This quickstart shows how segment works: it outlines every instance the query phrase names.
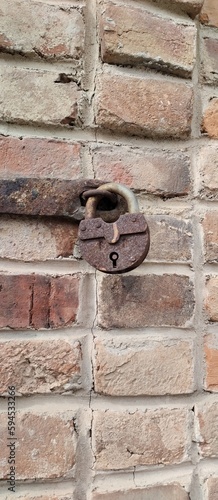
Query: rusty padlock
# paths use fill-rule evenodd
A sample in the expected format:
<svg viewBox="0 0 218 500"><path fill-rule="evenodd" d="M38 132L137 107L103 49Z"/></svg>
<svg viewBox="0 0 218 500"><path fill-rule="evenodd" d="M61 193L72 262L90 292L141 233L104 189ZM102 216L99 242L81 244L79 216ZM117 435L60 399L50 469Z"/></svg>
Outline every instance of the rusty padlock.
<svg viewBox="0 0 218 500"><path fill-rule="evenodd" d="M128 213L121 215L115 222L109 223L100 218L96 218L96 208L99 198L95 197L90 197L86 204L86 210L85 219L80 222L79 229L79 243L81 255L87 262L100 271L113 274L127 272L135 268L140 265L148 253L150 244L150 238L148 225L143 214L139 213L139 208L137 200L132 191L122 184L111 183L107 183L97 188L97 191L106 190L120 195L127 201Z"/></svg>

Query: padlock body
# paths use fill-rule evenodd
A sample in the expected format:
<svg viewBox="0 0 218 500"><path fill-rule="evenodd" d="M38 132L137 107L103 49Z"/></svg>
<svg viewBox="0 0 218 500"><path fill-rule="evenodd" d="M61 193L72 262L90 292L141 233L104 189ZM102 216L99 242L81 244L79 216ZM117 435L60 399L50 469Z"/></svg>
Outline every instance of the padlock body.
<svg viewBox="0 0 218 500"><path fill-rule="evenodd" d="M127 272L139 266L145 258L148 252L150 244L150 237L147 223L143 214L129 214L121 215L117 221L113 223L105 223L101 218L86 219L81 222L79 228L79 235L80 241L79 243L81 255L88 263L100 271L112 274Z"/></svg>

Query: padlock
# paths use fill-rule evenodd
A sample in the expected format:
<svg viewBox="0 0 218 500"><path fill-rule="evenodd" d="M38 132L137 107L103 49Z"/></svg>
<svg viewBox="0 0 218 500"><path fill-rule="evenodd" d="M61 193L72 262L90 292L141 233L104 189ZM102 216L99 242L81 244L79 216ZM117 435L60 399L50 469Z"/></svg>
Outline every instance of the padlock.
<svg viewBox="0 0 218 500"><path fill-rule="evenodd" d="M137 200L132 191L122 184L111 183L107 183L97 188L97 191L106 190L120 195L127 201L128 213L121 215L115 222L109 223L96 216L96 208L99 198L95 197L90 197L86 204L86 210L85 219L80 222L79 229L79 244L81 256L90 264L97 269L103 272L112 274L128 272L140 265L145 258L149 250L150 242L150 237L148 225L143 214L139 213L139 208Z"/></svg>

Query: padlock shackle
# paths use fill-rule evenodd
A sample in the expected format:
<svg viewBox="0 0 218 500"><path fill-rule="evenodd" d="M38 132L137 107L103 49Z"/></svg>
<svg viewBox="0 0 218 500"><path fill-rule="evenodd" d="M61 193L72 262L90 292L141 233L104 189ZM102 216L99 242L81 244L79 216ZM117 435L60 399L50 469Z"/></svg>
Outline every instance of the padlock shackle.
<svg viewBox="0 0 218 500"><path fill-rule="evenodd" d="M121 196L126 200L129 214L130 213L139 213L139 207L137 199L133 192L128 188L125 185L116 183L114 182L110 182L112 183L106 183L100 186L96 189L97 191L106 190L112 192ZM99 201L99 197L95 196L97 197L90 197L87 202L86 205L86 212L85 217L88 218L93 218L95 217L95 213L98 201Z"/></svg>

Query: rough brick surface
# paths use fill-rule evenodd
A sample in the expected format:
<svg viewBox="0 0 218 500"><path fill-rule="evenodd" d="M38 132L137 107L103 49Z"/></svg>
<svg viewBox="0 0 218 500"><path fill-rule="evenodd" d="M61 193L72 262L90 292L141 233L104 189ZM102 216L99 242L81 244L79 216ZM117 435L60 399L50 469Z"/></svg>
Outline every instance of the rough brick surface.
<svg viewBox="0 0 218 500"><path fill-rule="evenodd" d="M181 486L177 484L171 485L157 486L141 489L137 488L133 490L123 491L118 491L107 493L94 493L91 500L188 500L189 498L188 494Z"/></svg>
<svg viewBox="0 0 218 500"><path fill-rule="evenodd" d="M137 135L153 137L186 137L190 135L191 127L192 105L192 88L183 83L156 79L131 76L122 73L114 74L105 73L98 77L98 81L96 95L96 122L100 127L118 131L119 132Z"/></svg>
<svg viewBox="0 0 218 500"><path fill-rule="evenodd" d="M29 341L12 341L1 343L0 358L1 394L7 393L8 387L13 385L16 380L16 391L21 394L50 393L60 393L68 391L74 392L81 388L82 381L81 376L82 346L78 340L71 343L65 340L50 340L46 341L38 340L31 340Z"/></svg>
<svg viewBox="0 0 218 500"><path fill-rule="evenodd" d="M176 394L189 393L193 391L195 386L194 382L193 363L193 343L189 341L163 340L154 340L140 341L136 338L128 340L118 336L112 340L108 339L104 340L100 338L95 340L96 348L94 364L95 391L103 394L115 396L130 396Z"/></svg>
<svg viewBox="0 0 218 500"><path fill-rule="evenodd" d="M81 177L81 145L78 143L72 143L59 140L32 138L26 138L6 137L0 136L0 177L7 179L17 177L31 177L48 178L75 179Z"/></svg>
<svg viewBox="0 0 218 500"><path fill-rule="evenodd" d="M25 261L42 261L50 259L54 259L60 257L68 257L72 256L74 247L77 237L78 229L78 225L62 220L52 219L48 220L44 218L37 220L23 217L1 216L0 221L1 246L0 251L0 257L10 259Z"/></svg>
<svg viewBox="0 0 218 500"><path fill-rule="evenodd" d="M188 459L188 451L190 443L188 435L189 417L188 412L181 408L179 409L167 409L140 411L131 411L131 414L127 412L103 411L96 412L94 416L93 428L94 436L94 451L96 459L96 468L105 470L116 469L124 469L139 465L167 464L180 463Z"/></svg>
<svg viewBox="0 0 218 500"><path fill-rule="evenodd" d="M218 80L218 62L217 58L218 44L218 40L214 38L209 38L204 37L202 41L201 53L203 70L203 78L207 83L211 82L212 83L216 83Z"/></svg>
<svg viewBox="0 0 218 500"><path fill-rule="evenodd" d="M207 134L210 138L218 139L218 100L217 98L213 98L206 109L203 117L202 126L202 131Z"/></svg>
<svg viewBox="0 0 218 500"><path fill-rule="evenodd" d="M63 493L63 494L52 494L39 495L35 496L34 494L26 494L28 495L22 494L21 496L17 496L17 499L20 500L74 500L74 496L72 496L72 492L68 494ZM6 500L9 500L9 496L8 499L6 496Z"/></svg>
<svg viewBox="0 0 218 500"><path fill-rule="evenodd" d="M196 427L197 439L199 443L199 449L202 457L206 458L207 457L218 457L218 429L217 425L218 413L218 403L211 401L212 402L207 401L205 405L199 406L197 404L196 415Z"/></svg>
<svg viewBox="0 0 218 500"><path fill-rule="evenodd" d="M93 155L93 165L95 174L97 178L109 178L114 181L123 183L132 188L165 197L180 196L187 194L190 189L190 159L188 155L180 150L175 153L169 150L164 150L158 151L157 149L151 150L147 148L137 148L124 146L104 145L101 145L92 147Z"/></svg>
<svg viewBox="0 0 218 500"><path fill-rule="evenodd" d="M194 305L193 286L188 277L176 275L168 275L125 276L109 276L103 277L101 287L99 305L99 324L105 328L121 327L125 328L134 328L148 326L185 326L186 323L191 320L194 309Z"/></svg>
<svg viewBox="0 0 218 500"><path fill-rule="evenodd" d="M216 335L206 335L204 341L205 366L205 383L204 385L206 389L212 392L218 392L218 343Z"/></svg>
<svg viewBox="0 0 218 500"><path fill-rule="evenodd" d="M201 22L207 25L211 26L218 27L218 17L217 0L204 0L203 7L200 14L200 18Z"/></svg>
<svg viewBox="0 0 218 500"><path fill-rule="evenodd" d="M206 312L210 321L214 322L218 321L218 277L210 277L207 282L206 287L206 291L205 306Z"/></svg>
<svg viewBox="0 0 218 500"><path fill-rule="evenodd" d="M207 488L208 500L218 500L218 478L214 477L212 477L207 480Z"/></svg>
<svg viewBox="0 0 218 500"><path fill-rule="evenodd" d="M78 106L81 93L78 89L77 84L71 81L67 83L56 82L59 78L59 73L54 71L15 68L7 67L3 67L0 72L1 84L0 119L7 122L23 124L27 123L40 125L44 124L49 125L74 125L78 118Z"/></svg>
<svg viewBox="0 0 218 500"><path fill-rule="evenodd" d="M200 172L200 178L201 182L200 187L200 193L201 197L206 198L213 199L211 198L217 199L218 195L218 145L217 141L213 141L208 144L203 146L200 150L197 160L198 168Z"/></svg>
<svg viewBox="0 0 218 500"><path fill-rule="evenodd" d="M5 52L22 54L34 57L53 58L59 59L68 58L75 60L79 60L83 54L84 36L84 24L82 14L74 7L69 4L63 6L48 4L41 2L33 2L14 0L2 0L1 5L0 34L0 51Z"/></svg>
<svg viewBox="0 0 218 500"><path fill-rule="evenodd" d="M166 261L170 262L175 261L186 261L192 259L192 248L193 242L192 227L191 223L185 221L175 217L160 215L155 216L146 216L149 225L151 242L147 260L156 261Z"/></svg>
<svg viewBox="0 0 218 500"><path fill-rule="evenodd" d="M55 328L72 324L75 320L78 306L78 294L79 280L78 276L64 276L52 277L41 275L0 275L0 327L4 328L8 327L17 329L24 328Z"/></svg>
<svg viewBox="0 0 218 500"><path fill-rule="evenodd" d="M218 212L215 211L211 211L206 214L202 224L204 233L204 242L205 258L206 262L218 262L218 255L217 251L218 247Z"/></svg>
<svg viewBox="0 0 218 500"><path fill-rule="evenodd" d="M179 7L190 14L195 15L199 12L203 4L204 0L171 0L170 5ZM160 0L160 3L165 2L168 4L169 4L168 0Z"/></svg>
<svg viewBox="0 0 218 500"><path fill-rule="evenodd" d="M74 465L75 461L76 438L74 428L73 420L74 414L66 416L63 414L49 414L45 412L41 414L33 412L16 412L16 435L18 438L16 444L16 475L17 479L31 479L56 478L61 477L70 472ZM8 473L8 465L4 458L9 456L9 450L6 448L8 443L3 433L7 426L6 413L1 415L2 426L0 431L1 437L1 441L0 458L2 462L1 475L1 479L5 479Z"/></svg>
<svg viewBox="0 0 218 500"><path fill-rule="evenodd" d="M139 64L169 72L186 76L190 76L194 65L195 49L195 42L196 30L194 25L187 25L176 23L170 19L165 18L155 15L142 7L117 4L114 2L102 2L101 7L100 27L101 43L101 51L103 62L125 65L134 64Z"/></svg>

